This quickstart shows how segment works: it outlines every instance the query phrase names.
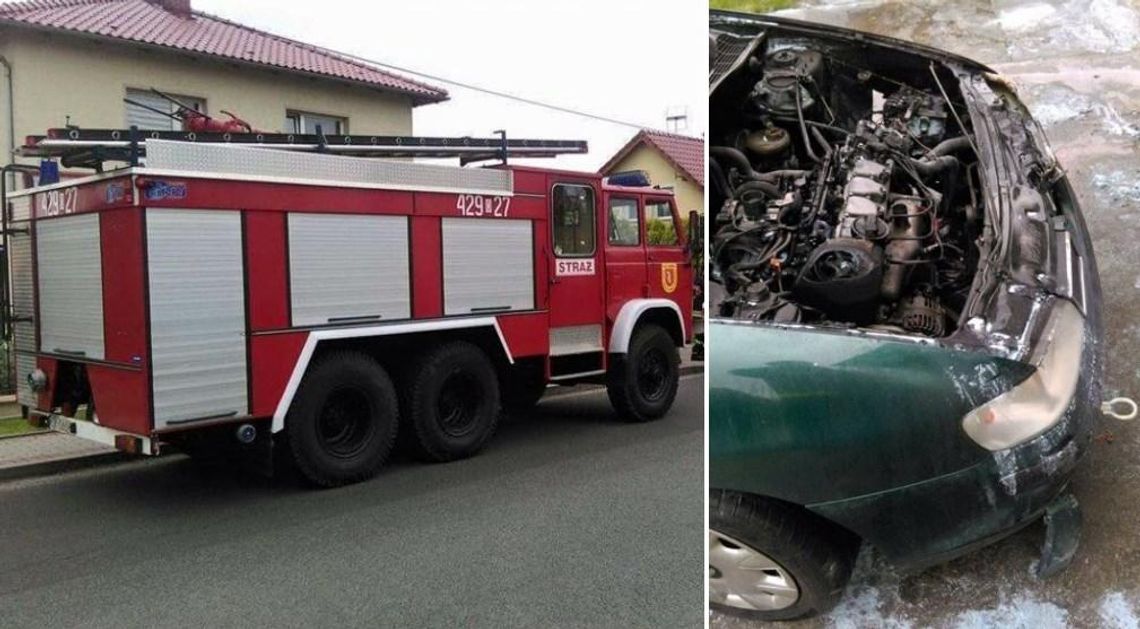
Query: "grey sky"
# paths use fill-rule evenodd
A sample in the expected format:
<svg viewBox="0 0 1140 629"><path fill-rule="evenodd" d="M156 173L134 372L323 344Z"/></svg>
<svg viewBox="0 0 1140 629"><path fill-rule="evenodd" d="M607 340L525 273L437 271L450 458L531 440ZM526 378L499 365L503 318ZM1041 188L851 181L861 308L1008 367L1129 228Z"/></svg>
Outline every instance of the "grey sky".
<svg viewBox="0 0 1140 629"><path fill-rule="evenodd" d="M194 8L285 36L348 53L529 98L663 129L666 108L672 106L688 107L688 134L699 135L706 128L707 10L703 1L591 0L552 2L518 0L381 2L326 0L318 3L266 0L193 0ZM494 129L505 128L511 136L589 140L591 154L541 162L563 168L594 170L637 131L633 129L521 104L444 84L452 101L415 109L415 132L420 135L489 136Z"/></svg>

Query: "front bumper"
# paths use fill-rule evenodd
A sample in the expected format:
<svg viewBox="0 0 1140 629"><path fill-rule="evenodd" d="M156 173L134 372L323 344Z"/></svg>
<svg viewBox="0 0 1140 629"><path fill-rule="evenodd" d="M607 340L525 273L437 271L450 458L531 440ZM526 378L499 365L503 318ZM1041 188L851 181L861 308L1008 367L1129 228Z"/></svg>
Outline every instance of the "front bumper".
<svg viewBox="0 0 1140 629"><path fill-rule="evenodd" d="M992 458L964 470L926 481L858 498L808 505L809 509L857 533L883 553L902 572L914 572L958 557L995 542L1038 520L1067 493L1069 479L1091 440L1090 417L1096 406L1089 404L1078 407L1053 429L1017 447L993 453ZM1079 526L1067 528L1066 535L1079 533Z"/></svg>

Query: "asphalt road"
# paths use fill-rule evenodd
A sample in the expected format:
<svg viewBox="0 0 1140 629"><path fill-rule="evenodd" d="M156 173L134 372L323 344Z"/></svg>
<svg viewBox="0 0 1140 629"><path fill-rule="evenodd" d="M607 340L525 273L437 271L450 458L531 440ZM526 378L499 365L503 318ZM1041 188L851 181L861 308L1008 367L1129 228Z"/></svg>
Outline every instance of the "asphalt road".
<svg viewBox="0 0 1140 629"><path fill-rule="evenodd" d="M331 491L310 490L233 471L205 471L183 457L129 463L53 477L0 484L0 627L272 626L276 627L353 626L478 627L547 626L696 627L703 623L703 378L685 377L674 410L660 421L637 425L616 422L603 391L578 392L543 401L531 417L506 422L487 451L472 459L439 466L397 461L370 482Z"/></svg>
<svg viewBox="0 0 1140 629"><path fill-rule="evenodd" d="M1019 94L1042 125L1079 198L1093 239L1104 293L1107 358L1105 386L1107 396L1124 395L1140 398L1140 181L1140 4L1137 0L907 0L805 0L786 16L870 31L946 49L984 62L1019 85ZM1072 566L1044 582L1031 577L1031 566L1039 555L1044 527L1033 526L983 551L917 575L899 575L871 551L861 557L843 603L825 618L780 625L781 629L889 627L1022 627L1029 629L1088 627L1138 629L1140 620L1140 424L1105 420L1073 481L1073 491L1085 511L1082 542ZM713 629L751 628L759 625L714 614Z"/></svg>

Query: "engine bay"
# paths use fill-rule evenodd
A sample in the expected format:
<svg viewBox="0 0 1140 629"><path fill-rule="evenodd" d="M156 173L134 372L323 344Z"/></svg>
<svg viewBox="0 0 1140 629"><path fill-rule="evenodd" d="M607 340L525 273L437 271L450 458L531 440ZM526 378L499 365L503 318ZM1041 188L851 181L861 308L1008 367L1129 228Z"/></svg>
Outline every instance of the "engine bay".
<svg viewBox="0 0 1140 629"><path fill-rule="evenodd" d="M710 39L714 83L710 101L710 207L715 213L710 225L710 304L713 316L780 323L868 329L938 339L956 331L979 263L979 237L984 227L976 151L955 76L948 70L923 58L769 32L744 44L734 34L713 32ZM720 62L731 50L732 64Z"/></svg>

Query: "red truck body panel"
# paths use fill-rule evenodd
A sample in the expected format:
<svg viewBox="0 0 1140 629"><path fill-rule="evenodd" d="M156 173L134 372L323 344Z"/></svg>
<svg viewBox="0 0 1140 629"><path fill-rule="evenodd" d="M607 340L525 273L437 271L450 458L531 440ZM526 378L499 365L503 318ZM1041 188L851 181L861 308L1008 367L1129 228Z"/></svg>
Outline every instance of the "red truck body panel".
<svg viewBox="0 0 1140 629"><path fill-rule="evenodd" d="M155 415L151 279L152 261L148 260L147 219L168 211L236 212L240 214L240 270L243 282L248 406L237 419L269 419L279 412L311 334L316 330L353 328L361 323L300 324L293 310L290 217L300 215L358 215L407 217L408 318L383 320L382 324L428 322L463 316L448 313L445 279L447 230L470 222L525 221L531 225L532 307L488 312L511 360L541 359L547 376L556 378L559 370L551 343L563 343L560 330L569 330L598 345L581 363L590 366L567 374L570 379L603 373L615 348L608 346L622 308L632 300L657 298L674 304L685 341L691 337L692 272L676 206L671 205L678 234L675 246L648 246L643 220L639 246L609 245L609 196L636 199L640 217L646 200L655 199L672 204L671 192L652 188L609 189L597 175L512 166L513 192L503 196L441 191L360 188L349 185L303 184L209 175L156 173L145 169L126 169L116 176L99 176L28 194L34 282L38 287L36 233L53 221L90 213L98 214L99 259L102 266L102 356L67 354L40 345L42 313L37 303L35 321L36 347L18 346L16 351L35 356L35 366L46 373L49 386L38 394L36 408L51 413L61 400L57 386L76 365L84 367L101 426L140 436L157 436ZM594 194L594 253L573 258L558 257L552 241L552 190L559 185L584 185Z"/></svg>

